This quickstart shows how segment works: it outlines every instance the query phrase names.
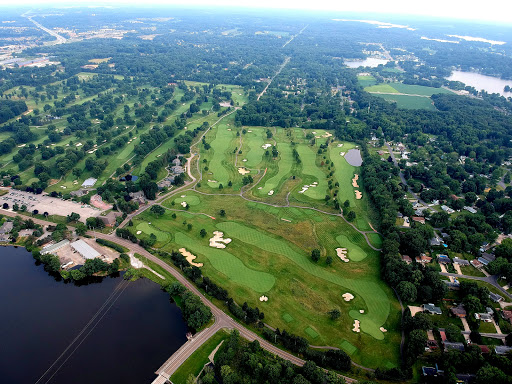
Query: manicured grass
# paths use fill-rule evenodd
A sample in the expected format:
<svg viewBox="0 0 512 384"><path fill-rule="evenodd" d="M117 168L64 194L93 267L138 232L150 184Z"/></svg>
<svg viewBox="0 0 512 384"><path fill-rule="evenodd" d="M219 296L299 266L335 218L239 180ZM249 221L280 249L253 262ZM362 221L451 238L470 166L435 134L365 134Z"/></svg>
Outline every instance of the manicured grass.
<svg viewBox="0 0 512 384"><path fill-rule="evenodd" d="M316 153L308 146L304 144L300 144L296 146L297 153L298 152L301 159L302 171L303 175L309 176L313 178L309 183L310 184L314 181L318 182L317 187L311 187L303 194L313 199L319 200L324 199L327 192L327 181L326 176L322 170L316 165ZM300 189L302 186L300 184Z"/></svg>
<svg viewBox="0 0 512 384"><path fill-rule="evenodd" d="M341 344L340 346L344 351L350 355L357 351L357 347L356 347L346 340L344 340Z"/></svg>
<svg viewBox="0 0 512 384"><path fill-rule="evenodd" d="M226 331L222 330L216 333L211 337L188 358L176 371L171 377L171 381L176 384L185 384L189 375L193 375L195 378L201 371L205 364L209 362L209 356L222 341L227 339L229 335Z"/></svg>
<svg viewBox="0 0 512 384"><path fill-rule="evenodd" d="M174 200L175 204L179 210L182 202L186 202L189 206L194 206L200 204L200 198L196 195L192 195L184 194ZM181 197L181 196L185 196L186 197Z"/></svg>
<svg viewBox="0 0 512 384"><path fill-rule="evenodd" d="M479 327L478 331L481 333L496 333L496 329L493 323L491 323L480 321Z"/></svg>
<svg viewBox="0 0 512 384"><path fill-rule="evenodd" d="M307 327L305 330L305 332L310 338L315 339L320 335L315 331L315 330L310 327Z"/></svg>
<svg viewBox="0 0 512 384"><path fill-rule="evenodd" d="M238 166L243 165L249 168L253 168L257 166L261 163L263 155L265 151L262 147L265 143L263 138L264 130L260 128L251 127L247 129L253 132L248 132L244 135L243 140L243 152L242 159L239 158ZM239 162L243 159L247 159L247 162Z"/></svg>
<svg viewBox="0 0 512 384"><path fill-rule="evenodd" d="M234 137L233 131L228 131L228 127L224 124L219 124L216 130L216 135L214 140L210 142L211 147L210 151L213 151L213 155L210 160L209 165L209 171L214 174L208 176L208 180L216 180L218 183L208 182L208 185L213 188L218 188L219 184L223 184L223 186L227 186L229 179L229 170L226 168L225 159L226 152L230 150L230 144Z"/></svg>
<svg viewBox="0 0 512 384"><path fill-rule="evenodd" d="M283 320L284 320L288 323L292 322L293 320L294 322L294 318L288 313L284 313L282 316Z"/></svg>
<svg viewBox="0 0 512 384"><path fill-rule="evenodd" d="M397 90L392 86L388 84L378 84L368 87L367 86L364 90L371 93L375 92L384 93L399 93L399 91Z"/></svg>
<svg viewBox="0 0 512 384"><path fill-rule="evenodd" d="M269 273L261 272L251 269L246 266L236 257L227 251L210 247L205 245L198 244L198 242L183 233L179 232L175 234L175 241L197 256L202 255L207 257L214 268L228 277L232 281L242 284L255 291L261 293L269 291L273 286L275 282L275 277Z"/></svg>
<svg viewBox="0 0 512 384"><path fill-rule="evenodd" d="M375 96L383 97L387 101L396 103L398 108L411 109L417 109L436 110L430 98L421 96L399 95L379 94L375 94Z"/></svg>
<svg viewBox="0 0 512 384"><path fill-rule="evenodd" d="M382 238L378 233L368 233L367 236L369 239L372 245L377 248L381 248L383 239Z"/></svg>
<svg viewBox="0 0 512 384"><path fill-rule="evenodd" d="M389 313L389 301L386 295L374 281L366 280L355 280L346 278L342 278L315 264L305 255L298 252L293 249L284 241L273 237L260 231L235 222L224 222L216 225L219 229L225 232L225 236L233 237L243 242L257 247L265 251L282 255L288 258L310 274L331 282L347 289L362 297L369 309L362 314L355 310L350 311L350 316L361 320L361 329L380 341L385 337L379 329L388 317Z"/></svg>
<svg viewBox="0 0 512 384"><path fill-rule="evenodd" d="M152 226L146 222L141 222L143 223L138 224L136 228L141 231L148 235L153 234L154 234L159 242L164 242L168 240L169 236L166 232L163 232Z"/></svg>
<svg viewBox="0 0 512 384"><path fill-rule="evenodd" d="M390 85L400 93L418 95L431 96L434 94L445 93L450 94L454 93L444 88L439 88L417 85L412 85L400 83L391 83Z"/></svg>
<svg viewBox="0 0 512 384"><path fill-rule="evenodd" d="M358 246L350 241L347 236L343 235L340 235L336 237L336 241L339 243L340 247L347 248L348 253L348 257L350 261L354 261L356 262L361 261L366 258L367 254Z"/></svg>
<svg viewBox="0 0 512 384"><path fill-rule="evenodd" d="M273 177L267 178L260 193L266 195L270 190L274 190L274 195L277 191L277 188L282 182L285 178L289 177L290 173L292 169L293 161L291 145L287 142L283 143L278 143L277 148L279 152L278 171Z"/></svg>
<svg viewBox="0 0 512 384"><path fill-rule="evenodd" d="M376 80L373 76L369 75L371 76L357 76L357 78L359 83L363 88L366 87L374 85L378 82Z"/></svg>

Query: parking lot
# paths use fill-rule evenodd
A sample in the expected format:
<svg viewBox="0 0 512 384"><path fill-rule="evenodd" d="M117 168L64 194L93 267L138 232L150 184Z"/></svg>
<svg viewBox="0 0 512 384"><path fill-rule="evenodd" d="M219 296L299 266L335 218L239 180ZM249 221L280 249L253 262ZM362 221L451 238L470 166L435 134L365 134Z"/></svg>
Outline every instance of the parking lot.
<svg viewBox="0 0 512 384"><path fill-rule="evenodd" d="M39 214L46 212L50 215L55 215L66 216L74 212L80 214L80 221L84 221L88 218L98 216L103 211L97 208L68 200L63 200L59 198L54 198L44 194L38 195L22 191L14 190L10 190L8 194L0 196L0 209L6 202L9 206L10 211L16 203L20 208L24 204L27 208L27 212L32 212L37 209Z"/></svg>

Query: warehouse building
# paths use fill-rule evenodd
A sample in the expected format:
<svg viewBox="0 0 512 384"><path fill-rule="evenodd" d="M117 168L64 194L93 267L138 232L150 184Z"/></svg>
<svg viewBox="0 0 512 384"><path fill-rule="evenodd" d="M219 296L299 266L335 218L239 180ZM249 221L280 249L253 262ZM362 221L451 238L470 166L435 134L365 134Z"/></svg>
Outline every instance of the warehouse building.
<svg viewBox="0 0 512 384"><path fill-rule="evenodd" d="M85 259L93 259L101 256L101 254L82 240L78 240L70 244L73 250L77 252Z"/></svg>
<svg viewBox="0 0 512 384"><path fill-rule="evenodd" d="M67 245L70 242L67 240L60 241L60 242L46 246L40 252L42 255L49 254L53 253Z"/></svg>

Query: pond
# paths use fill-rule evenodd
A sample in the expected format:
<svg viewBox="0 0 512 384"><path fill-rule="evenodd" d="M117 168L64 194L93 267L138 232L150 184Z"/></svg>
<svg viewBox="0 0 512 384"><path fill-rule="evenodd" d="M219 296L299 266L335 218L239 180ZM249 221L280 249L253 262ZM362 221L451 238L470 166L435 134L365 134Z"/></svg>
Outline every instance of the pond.
<svg viewBox="0 0 512 384"><path fill-rule="evenodd" d="M46 373L39 383L129 383L150 382L156 377L154 373L186 340L187 329L178 306L169 301L168 295L156 284L146 279L140 279L134 282L125 281L121 276L96 279L81 286L57 280L45 272L42 265L37 265L31 254L23 248L0 247L0 299L3 307L0 319L0 336L3 344L0 350L0 376L5 383L35 383Z"/></svg>
<svg viewBox="0 0 512 384"><path fill-rule="evenodd" d="M387 61L389 60L367 57L369 58L367 58L363 60L355 60L351 61L351 60L344 61L344 64L348 66L349 68L370 67L374 68L381 64L384 65L389 62Z"/></svg>
<svg viewBox="0 0 512 384"><path fill-rule="evenodd" d="M359 149L352 149L348 150L345 156L344 156L346 160L350 165L358 167L362 165L363 160L362 159L361 154Z"/></svg>
<svg viewBox="0 0 512 384"><path fill-rule="evenodd" d="M504 87L507 85L512 86L512 80L505 80L495 77L484 75L477 73L473 72L457 71L453 71L451 75L446 80L453 81L458 81L462 82L468 86L472 86L478 91L484 90L489 93L498 93L506 97L512 97L512 92L504 92Z"/></svg>

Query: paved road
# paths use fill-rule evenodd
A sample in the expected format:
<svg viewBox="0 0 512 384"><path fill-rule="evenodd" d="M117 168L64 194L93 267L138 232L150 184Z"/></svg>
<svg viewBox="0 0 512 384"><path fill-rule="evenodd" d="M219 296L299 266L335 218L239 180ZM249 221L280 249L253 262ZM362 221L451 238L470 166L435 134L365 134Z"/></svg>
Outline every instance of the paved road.
<svg viewBox="0 0 512 384"><path fill-rule="evenodd" d="M237 329L241 336L250 341L258 340L262 348L274 354L299 366L304 365L305 361L291 354L276 347L242 325L236 322L228 315L216 306L208 299L191 283L175 269L165 262L131 241L117 237L111 234L105 234L89 231L88 235L115 242L129 249L131 252L140 254L160 266L172 275L189 290L198 296L205 305L209 307L215 319L214 325L208 330L202 334L196 335L199 338L197 343L193 342L188 346L184 347L181 353L175 358L171 357L156 373L160 376L170 376L180 364L184 362L189 355L201 345L214 333L220 328ZM55 225L55 223L50 222L33 218L34 222L43 225ZM13 217L18 215L17 213L0 209L1 214ZM341 376L349 383L355 382L355 380L345 376ZM26 219L26 216L20 216Z"/></svg>
<svg viewBox="0 0 512 384"><path fill-rule="evenodd" d="M497 281L498 280L498 276L497 275L493 275L486 277L471 276L467 275L463 275L452 273L450 273L440 272L440 275L444 276L460 278L483 281L488 283L492 285L508 298L512 300L512 295L500 286Z"/></svg>
<svg viewBox="0 0 512 384"><path fill-rule="evenodd" d="M258 95L257 100L257 102L264 93L265 93L272 82L280 73L289 62L291 58L292 57L286 57L284 61L280 66L277 71L268 83L262 92Z"/></svg>
<svg viewBox="0 0 512 384"><path fill-rule="evenodd" d="M31 18L34 16L29 16L28 19L29 20L39 28L51 35L55 37L57 40L55 43L59 44L64 43L68 40L67 39L55 32L45 27Z"/></svg>

